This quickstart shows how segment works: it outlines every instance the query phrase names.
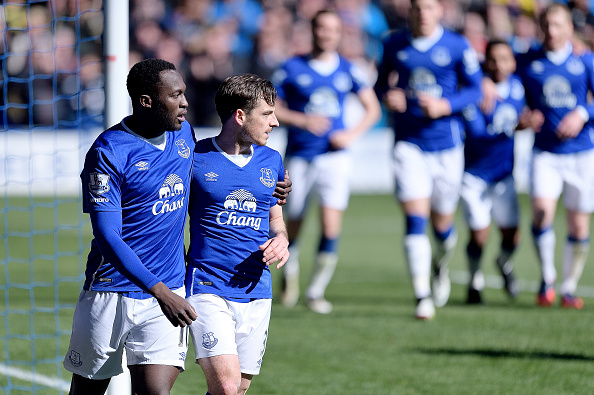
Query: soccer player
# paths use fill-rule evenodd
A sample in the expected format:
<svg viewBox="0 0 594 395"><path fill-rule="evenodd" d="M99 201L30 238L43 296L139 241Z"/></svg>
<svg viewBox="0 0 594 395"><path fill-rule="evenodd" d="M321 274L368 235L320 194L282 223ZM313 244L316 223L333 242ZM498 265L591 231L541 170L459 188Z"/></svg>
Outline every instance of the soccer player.
<svg viewBox="0 0 594 395"><path fill-rule="evenodd" d="M441 0L412 0L410 15L411 29L391 34L384 43L383 58L379 66L376 94L394 114L393 125L395 133L394 168L398 199L406 216L405 252L417 303L415 314L418 319L432 319L436 308L446 304L450 293L450 283L447 264L456 244L457 236L453 221L458 201L464 163L462 141L463 127L461 117L462 110L469 105L477 103L481 95L480 87L482 75L476 54L463 37L442 27L440 21L444 11ZM437 244L433 256L433 291L431 287L432 248L425 228L430 218Z"/></svg>
<svg viewBox="0 0 594 395"><path fill-rule="evenodd" d="M537 128L541 126L543 121L541 112L533 114L525 107L525 92L521 80L515 75L516 63L511 47L505 41L491 40L486 47L484 70L486 74L496 85L499 99L491 111L484 114L478 112L475 105L465 112L467 123L465 146L465 168L461 192L461 203L470 232L470 239L466 248L470 278L467 299L468 304L482 303L481 292L484 288L484 276L480 268L480 262L484 247L489 237L491 220L495 222L502 234L501 247L496 263L503 277L505 289L511 298L516 298L519 291L519 287L513 275L513 265L510 259L517 246L519 239L518 225L519 213L513 174L514 154L514 134L516 129Z"/></svg>
<svg viewBox="0 0 594 395"><path fill-rule="evenodd" d="M190 212L190 242L186 282L189 301L196 311L199 318L190 326L197 362L205 373L209 394L244 394L249 387L253 376L259 374L267 340L272 297L270 265L277 263L277 268L283 266L288 258L288 238L281 208L273 197L274 184L284 177L284 167L279 153L265 146L272 129L279 125L275 115L276 92L270 81L250 74L228 77L219 88L215 98L217 112L223 124L220 135L196 143L191 189Z"/></svg>
<svg viewBox="0 0 594 395"><path fill-rule="evenodd" d="M70 345L64 361L65 368L73 373L70 394L104 394L111 377L122 373L122 355L125 349L131 376L133 393L168 393L184 364L187 348L187 327L197 316L185 298L184 280L185 270L183 238L187 211L194 142L193 128L184 120L188 105L185 96L185 84L173 64L159 59L148 59L135 64L128 74L127 87L132 101L133 113L99 136L87 153L81 177L83 193L83 210L90 214L94 237L88 258L84 285L75 310ZM285 203L286 195L281 193L280 202ZM290 185L283 184L286 194L290 189Z"/></svg>
<svg viewBox="0 0 594 395"><path fill-rule="evenodd" d="M583 308L583 300L574 295L589 251L589 238L590 216L594 208L594 142L591 137L594 132L590 121L594 115L594 105L588 103L588 94L594 92L594 57L590 51L579 55L574 54L571 42L573 31L571 14L566 6L554 2L541 13L541 27L544 33L544 42L541 48L529 51L526 55L518 57L518 72L525 86L527 103L533 110L540 111L544 116L543 126L535 135L531 170L532 232L542 272L542 282L537 297L537 304L541 306L552 306L556 300L555 284L557 276L554 260L555 234L552 227L559 196L563 193L568 230L568 235L563 256L563 280L561 284L562 307L578 309Z"/></svg>
<svg viewBox="0 0 594 395"><path fill-rule="evenodd" d="M312 54L291 58L273 77L279 96L277 114L279 121L288 126L288 140L285 159L294 183L293 194L287 205L288 227L291 256L283 272L283 290L281 301L286 307L293 307L299 300L299 234L308 206L310 195L317 192L320 208L321 234L311 280L306 292L306 303L312 311L322 314L330 313L333 305L323 297L332 278L338 261L338 247L341 230L343 213L348 206L351 162L348 146L369 129L380 119L381 107L370 85L366 83L363 74L337 52L341 40L342 24L340 17L332 11L323 10L318 12L312 20L313 50ZM350 92L355 93L363 106L364 114L352 128L345 128L343 121L345 100Z"/></svg>
<svg viewBox="0 0 594 395"><path fill-rule="evenodd" d="M185 299L183 234L186 217L194 141L193 129L185 120L188 104L184 96L185 84L173 64L162 60L150 59L135 64L129 72L127 86L133 105L133 114L100 135L88 151L81 177L83 192L83 210L90 214L94 237L87 263L85 282L74 313L72 334L64 365L73 374L70 394L104 394L111 377L122 373L122 354L125 348L134 393L168 393L184 364L186 349L187 327L196 317L196 313Z"/></svg>

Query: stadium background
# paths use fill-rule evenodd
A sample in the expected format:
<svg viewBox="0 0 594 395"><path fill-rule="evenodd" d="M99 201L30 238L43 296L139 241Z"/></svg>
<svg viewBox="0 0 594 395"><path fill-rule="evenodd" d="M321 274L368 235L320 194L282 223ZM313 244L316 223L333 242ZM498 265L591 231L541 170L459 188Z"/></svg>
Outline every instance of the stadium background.
<svg viewBox="0 0 594 395"><path fill-rule="evenodd" d="M78 176L85 151L105 124L105 69L103 61L104 7L102 0L6 1L0 6L0 28L3 33L0 43L0 190L1 194L0 215L4 225L0 257L0 318L0 347L5 351L0 363L0 388L7 393L66 393L69 375L61 366L91 235L87 218L81 214ZM366 71L371 84L375 77L375 63L381 54L381 38L389 31L407 26L408 0L367 1L363 0L261 0L130 0L130 65L143 58L160 57L175 63L188 84L189 119L201 136L213 135L218 125L212 100L219 83L228 75L250 71L267 77L290 55L309 52L311 39L309 21L318 9L333 5L345 22L345 37L340 51ZM398 329L408 336L436 336L427 330L408 325L409 289L403 264L394 264L403 253L397 246L402 219L391 196L393 186L389 168L389 153L392 139L386 117L354 147L356 162L353 184L356 195L345 222L344 272L338 274L334 291L344 303L326 329L341 327L344 317L364 312L358 319L365 323L367 315L400 317ZM445 1L445 26L464 33L480 56L489 37L501 37L509 40L517 52L524 51L539 39L535 16L549 1ZM507 350L521 359L569 360L581 374L593 371L579 364L592 360L579 342L565 349L565 343L552 341L556 348L548 354L521 343L517 350L495 345L494 350ZM309 381L326 385L329 376L338 384L323 386L319 393L338 393L337 388L357 388L360 394L396 388L393 393L418 393L425 387L412 379L417 361L412 357L409 385L397 386L396 379L380 379L374 385L343 387L347 374L312 376ZM292 313L275 306L279 329L290 330L298 318L304 333L294 332L290 341L297 349L325 338L313 333L320 325L303 309ZM578 39L589 48L594 42L594 19L589 1L571 2ZM490 313L454 305L444 319L445 328L455 316L462 328L477 320L485 332L491 323L487 317ZM519 136L517 178L521 189L525 190L527 155L531 137L529 131ZM526 242L519 255L531 263L522 273L528 291L538 276L532 252ZM365 283L358 292L380 304L352 303L343 293L353 285L351 275ZM493 294L496 304L493 315L513 316L520 321L524 319L517 311L502 309L506 302ZM550 387L556 389L587 388L578 376ZM188 382L186 373L173 389L176 394L204 384ZM376 258L375 275L361 273L358 262ZM287 393L261 383L256 379L251 393ZM594 283L586 268L581 294L591 298ZM280 129L269 143L282 152L285 135ZM557 330L572 333L583 326L580 322L571 328L547 326L551 339ZM322 363L311 360L312 350L305 356L298 352L297 366ZM440 393L442 375L426 384L429 392ZM338 334L339 330L330 334L339 345L358 341ZM463 351L443 348L436 359L447 362L447 357ZM362 256L359 246L379 246L376 255ZM464 284L462 252L458 250L459 282ZM330 366L340 366L340 352L330 347L333 356ZM394 328L386 324L377 328L387 339ZM266 357L281 362L286 356L270 350ZM556 311L552 316L575 323L575 318ZM293 393L306 393L285 378ZM354 101L349 114L355 119L359 109ZM489 354L489 348L475 348L475 355ZM455 335L461 328L454 326L446 337ZM384 208L385 212L370 212L369 207ZM497 390L505 393L506 384L501 382ZM274 369L263 371L263 382ZM315 225L309 224L310 235L317 232ZM373 334L361 331L362 341ZM271 350L283 342L271 341ZM200 373L189 363L193 376ZM290 373L296 366L288 365L284 369ZM433 353L427 345L425 359ZM533 316L536 323L542 322L542 316ZM491 285L500 286L495 278Z"/></svg>

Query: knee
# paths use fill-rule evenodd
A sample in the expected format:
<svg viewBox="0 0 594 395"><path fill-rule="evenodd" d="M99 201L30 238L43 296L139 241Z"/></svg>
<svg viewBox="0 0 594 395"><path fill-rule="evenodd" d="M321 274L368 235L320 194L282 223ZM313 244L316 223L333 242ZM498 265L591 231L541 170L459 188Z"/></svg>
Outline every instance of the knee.
<svg viewBox="0 0 594 395"><path fill-rule="evenodd" d="M241 393L240 389L241 380L229 379L224 379L219 382L216 388L209 389L209 394L214 395L236 395Z"/></svg>

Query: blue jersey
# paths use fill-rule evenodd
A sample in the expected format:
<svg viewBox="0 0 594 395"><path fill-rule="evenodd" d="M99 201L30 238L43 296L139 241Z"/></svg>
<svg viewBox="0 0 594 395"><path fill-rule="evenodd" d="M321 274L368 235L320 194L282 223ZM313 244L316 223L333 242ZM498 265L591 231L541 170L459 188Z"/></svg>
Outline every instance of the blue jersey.
<svg viewBox="0 0 594 395"><path fill-rule="evenodd" d="M180 131L166 131L166 144L163 151L145 140L129 132L124 120L101 134L88 151L81 176L83 195L83 211L88 213L106 211L122 213L122 238L149 271L171 289L183 286L185 269L183 244L192 162L191 154L195 144L193 130L187 122L183 123ZM134 292L143 290L121 273L102 254L94 238L88 258L84 288L99 291Z"/></svg>
<svg viewBox="0 0 594 395"><path fill-rule="evenodd" d="M506 81L498 84L498 89L501 100L497 102L493 112L485 115L479 112L475 107L471 107L470 114L464 113L467 121L465 148L465 171L470 173L488 182L496 182L512 174L514 161L514 133L525 104L525 91L520 79L513 75Z"/></svg>
<svg viewBox="0 0 594 395"><path fill-rule="evenodd" d="M480 100L482 72L474 51L462 36L444 29L442 34L434 44L424 51L413 46L411 34L406 31L394 33L385 40L382 60L378 70L378 78L375 89L380 100L390 88L397 87L404 90L407 98L407 110L403 113L393 113L393 124L396 141L407 141L415 144L425 151L436 151L448 149L461 144L463 135L463 121L460 112L469 105L475 104ZM421 92L436 98L445 98L451 103L452 115L433 120L424 116L419 106L417 94ZM398 78L395 86L391 85L393 72L397 72Z"/></svg>
<svg viewBox="0 0 594 395"><path fill-rule="evenodd" d="M343 116L345 99L350 92L357 93L365 84L363 78L354 66L347 60L339 56L338 68L328 75L321 75L310 66L311 56L298 56L288 60L282 68L276 72L273 78L278 96L286 102L289 109L305 113L319 115L329 118L332 122L331 128L323 136L318 136L308 131L292 126L288 128L288 137L286 151L286 156L296 156L311 159L318 155L334 150L330 144L329 137L335 132L344 129Z"/></svg>
<svg viewBox="0 0 594 395"><path fill-rule="evenodd" d="M588 104L588 91L594 92L594 70L592 53L586 53L580 56L570 54L565 61L558 65L550 61L544 48L540 48L518 57L518 73L522 78L526 91L526 99L530 108L541 111L545 120L539 133L535 133L534 146L544 151L562 154L572 153L594 148L594 144L592 135L593 131L591 122L586 123L583 129L575 138L562 140L558 138L555 132L563 117L578 106L583 106L587 111L591 120L594 119L594 106Z"/></svg>
<svg viewBox="0 0 594 395"><path fill-rule="evenodd" d="M191 182L190 221L190 243L186 281L188 296L198 293L209 293L242 301L261 298L272 298L271 274L268 268L262 261L263 256L258 247L268 240L269 222L269 210L278 202L272 195L278 180L284 179L284 169L281 156L278 152L264 146L253 146L253 154L248 163L241 167L229 160L213 143L213 138L198 141L194 153L193 177Z"/></svg>

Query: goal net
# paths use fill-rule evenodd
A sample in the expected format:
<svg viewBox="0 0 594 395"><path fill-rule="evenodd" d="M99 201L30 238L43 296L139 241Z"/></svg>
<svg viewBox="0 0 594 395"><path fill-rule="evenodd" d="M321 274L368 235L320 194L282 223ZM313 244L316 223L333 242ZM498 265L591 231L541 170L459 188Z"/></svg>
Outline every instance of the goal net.
<svg viewBox="0 0 594 395"><path fill-rule="evenodd" d="M6 394L25 393L60 394L68 392L70 374L63 369L62 361L68 345L74 308L80 288L91 235L90 227L81 210L79 174L85 152L103 125L104 102L102 52L103 13L101 0L65 0L61 1L7 0L0 5L0 168L0 219L2 225L0 253L0 343L3 352L0 358L0 387Z"/></svg>

